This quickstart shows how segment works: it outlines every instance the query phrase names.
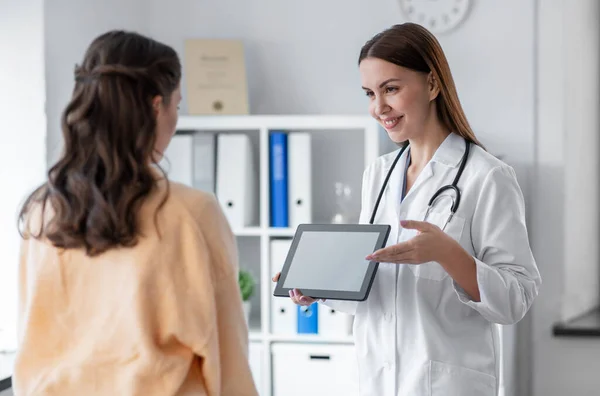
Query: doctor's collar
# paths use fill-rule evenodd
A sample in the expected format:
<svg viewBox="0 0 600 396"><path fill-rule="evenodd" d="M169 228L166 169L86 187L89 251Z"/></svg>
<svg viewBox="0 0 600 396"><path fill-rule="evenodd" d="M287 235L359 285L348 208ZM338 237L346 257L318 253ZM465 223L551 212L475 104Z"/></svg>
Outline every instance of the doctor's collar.
<svg viewBox="0 0 600 396"><path fill-rule="evenodd" d="M451 167L456 167L460 162L465 150L465 140L459 135L453 132L451 132L438 148L432 158L432 162L436 162Z"/></svg>

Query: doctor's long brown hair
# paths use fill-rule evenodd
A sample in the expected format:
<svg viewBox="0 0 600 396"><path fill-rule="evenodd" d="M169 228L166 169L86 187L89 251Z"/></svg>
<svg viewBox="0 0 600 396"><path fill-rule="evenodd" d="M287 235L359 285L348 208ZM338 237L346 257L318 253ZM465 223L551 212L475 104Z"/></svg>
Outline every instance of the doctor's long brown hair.
<svg viewBox="0 0 600 396"><path fill-rule="evenodd" d="M19 217L20 233L49 240L54 246L62 248L83 248L90 255L97 255L114 247L135 245L139 236L138 209L156 187L157 179L154 169L156 122L152 99L160 95L167 106L180 81L181 75L180 59L172 48L134 32L110 31L96 38L87 49L82 64L75 69L75 84L72 97L62 115L63 152L60 158L48 172L46 182L28 197L21 210ZM33 232L27 226L29 213L41 213L41 226ZM169 192L167 183L167 192L158 209L165 203Z"/></svg>
<svg viewBox="0 0 600 396"><path fill-rule="evenodd" d="M447 129L456 133L472 143L483 147L476 137L470 126L460 103L449 65L441 46L435 36L422 26L412 23L406 23L393 26L376 35L362 47L359 57L359 64L366 58L377 58L416 71L426 73L431 72L438 85L440 91L435 100L438 118Z"/></svg>

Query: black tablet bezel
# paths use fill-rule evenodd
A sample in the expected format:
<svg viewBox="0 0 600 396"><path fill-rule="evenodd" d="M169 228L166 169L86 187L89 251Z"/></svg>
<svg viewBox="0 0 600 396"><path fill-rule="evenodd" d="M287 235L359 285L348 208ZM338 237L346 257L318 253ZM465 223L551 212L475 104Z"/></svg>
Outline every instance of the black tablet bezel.
<svg viewBox="0 0 600 396"><path fill-rule="evenodd" d="M379 234L378 238L373 251L383 248L387 241L391 229L391 225L375 224L300 224L297 228L276 286L273 295L279 297L289 297L289 291L293 289L283 287L298 245L304 232L310 232L314 231L323 232L374 232ZM337 300L360 301L366 300L370 292L378 267L379 262L371 261L365 274L360 291L318 290L320 289L299 289L302 294L317 299Z"/></svg>

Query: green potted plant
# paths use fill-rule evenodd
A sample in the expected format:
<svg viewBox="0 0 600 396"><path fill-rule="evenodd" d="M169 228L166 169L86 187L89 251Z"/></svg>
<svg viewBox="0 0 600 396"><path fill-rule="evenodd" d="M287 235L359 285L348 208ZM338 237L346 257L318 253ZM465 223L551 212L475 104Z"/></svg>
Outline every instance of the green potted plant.
<svg viewBox="0 0 600 396"><path fill-rule="evenodd" d="M250 298L254 295L256 282L254 278L250 272L241 268L239 271L238 281L243 302L244 314L245 314L246 322L249 323L249 320L251 308Z"/></svg>

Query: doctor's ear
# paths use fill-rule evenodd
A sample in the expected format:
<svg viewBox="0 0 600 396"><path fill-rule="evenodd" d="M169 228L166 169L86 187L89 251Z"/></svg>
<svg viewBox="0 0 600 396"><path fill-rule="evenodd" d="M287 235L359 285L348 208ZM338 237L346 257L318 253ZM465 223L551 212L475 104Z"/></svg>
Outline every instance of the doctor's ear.
<svg viewBox="0 0 600 396"><path fill-rule="evenodd" d="M440 91L438 80L434 77L433 72L429 72L427 79L429 95L430 102L436 99Z"/></svg>

